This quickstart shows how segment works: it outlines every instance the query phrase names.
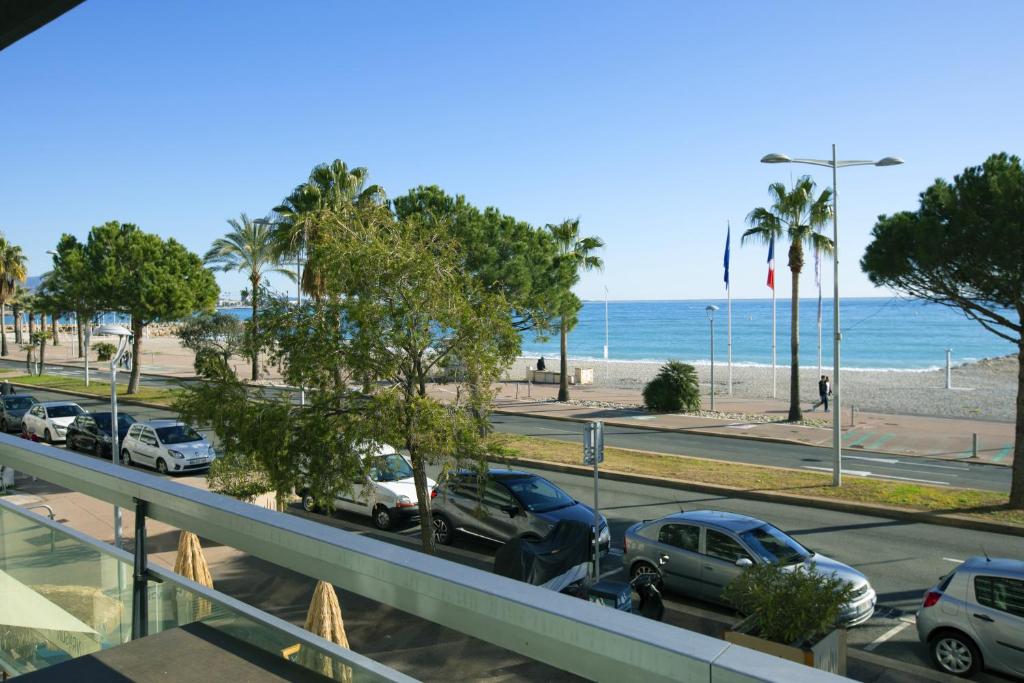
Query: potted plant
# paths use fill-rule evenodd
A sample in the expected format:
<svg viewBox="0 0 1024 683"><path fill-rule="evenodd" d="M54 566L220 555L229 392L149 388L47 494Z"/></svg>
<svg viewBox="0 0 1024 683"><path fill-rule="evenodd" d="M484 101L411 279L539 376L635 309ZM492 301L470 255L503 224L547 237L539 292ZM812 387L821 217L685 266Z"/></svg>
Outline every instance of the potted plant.
<svg viewBox="0 0 1024 683"><path fill-rule="evenodd" d="M842 608L851 598L854 587L836 575L817 571L816 565L790 567L766 563L751 566L726 588L722 596L745 617L732 629L725 632L726 641L820 669L843 675L846 669L846 629L837 625Z"/></svg>
<svg viewBox="0 0 1024 683"><path fill-rule="evenodd" d="M92 345L92 349L97 353L97 361L109 361L113 356L117 349L117 348L114 344L107 342L100 342Z"/></svg>

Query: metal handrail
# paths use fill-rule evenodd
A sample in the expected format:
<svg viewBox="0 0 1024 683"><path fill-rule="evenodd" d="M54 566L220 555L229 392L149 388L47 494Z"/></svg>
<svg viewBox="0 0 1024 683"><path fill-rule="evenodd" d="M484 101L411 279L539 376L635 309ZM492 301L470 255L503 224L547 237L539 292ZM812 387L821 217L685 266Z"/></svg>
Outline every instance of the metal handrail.
<svg viewBox="0 0 1024 683"><path fill-rule="evenodd" d="M82 455L43 446L0 434L0 461L52 483L122 506L132 506L135 499L146 502L147 516L325 582L575 674L598 681L711 681L722 675L734 681L837 681L846 679L772 657L710 637L593 604L309 520L268 510L200 489Z"/></svg>

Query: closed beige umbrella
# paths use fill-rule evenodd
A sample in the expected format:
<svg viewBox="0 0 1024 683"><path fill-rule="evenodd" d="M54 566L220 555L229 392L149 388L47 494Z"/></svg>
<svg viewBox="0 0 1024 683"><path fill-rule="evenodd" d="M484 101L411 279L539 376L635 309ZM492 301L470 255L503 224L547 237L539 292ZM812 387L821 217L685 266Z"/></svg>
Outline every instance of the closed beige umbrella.
<svg viewBox="0 0 1024 683"><path fill-rule="evenodd" d="M196 534L183 530L180 533L174 571L183 577L209 588L213 588L213 581L199 539ZM211 614L212 608L208 600L191 595L183 595L184 591L180 591L177 602L178 612L178 622L180 626L203 618Z"/></svg>
<svg viewBox="0 0 1024 683"><path fill-rule="evenodd" d="M305 629L321 637L345 648L350 649L336 592L331 584L323 581L318 581L304 626ZM299 661L305 666L335 680L347 683L352 683L352 669L321 653L307 648L301 648Z"/></svg>

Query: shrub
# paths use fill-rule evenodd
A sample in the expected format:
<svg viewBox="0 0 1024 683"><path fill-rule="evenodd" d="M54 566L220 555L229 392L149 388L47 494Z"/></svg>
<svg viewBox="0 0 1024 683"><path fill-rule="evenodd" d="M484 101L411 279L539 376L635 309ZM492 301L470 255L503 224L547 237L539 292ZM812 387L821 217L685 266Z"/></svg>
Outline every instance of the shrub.
<svg viewBox="0 0 1024 683"><path fill-rule="evenodd" d="M742 614L750 617L750 634L779 643L801 646L812 643L835 628L843 606L852 598L853 586L835 575L819 572L813 563L808 567L801 565L791 569L772 563L754 565L746 570L723 591L723 598Z"/></svg>
<svg viewBox="0 0 1024 683"><path fill-rule="evenodd" d="M646 385L643 392L645 406L650 410L658 412L677 412L682 410L695 411L700 409L700 396L697 376L694 366L677 361L670 361L661 367L657 376Z"/></svg>
<svg viewBox="0 0 1024 683"><path fill-rule="evenodd" d="M98 361L109 361L113 356L117 349L117 348L114 344L107 342L101 342L93 344L92 348L97 354Z"/></svg>

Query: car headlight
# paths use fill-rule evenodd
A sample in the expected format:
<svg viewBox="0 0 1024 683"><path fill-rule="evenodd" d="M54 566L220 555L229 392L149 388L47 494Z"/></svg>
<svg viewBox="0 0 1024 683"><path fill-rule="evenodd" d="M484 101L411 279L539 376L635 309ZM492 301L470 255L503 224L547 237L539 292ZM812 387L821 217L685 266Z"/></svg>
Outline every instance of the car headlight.
<svg viewBox="0 0 1024 683"><path fill-rule="evenodd" d="M178 459L182 459L185 457L184 456L181 452L173 450L168 450L168 454L174 458Z"/></svg>
<svg viewBox="0 0 1024 683"><path fill-rule="evenodd" d="M611 539L609 527L605 526L600 530L599 535L599 544L610 543Z"/></svg>
<svg viewBox="0 0 1024 683"><path fill-rule="evenodd" d="M66 432L67 428L66 426L58 425L54 425L55 428L57 432Z"/></svg>
<svg viewBox="0 0 1024 683"><path fill-rule="evenodd" d="M208 455L211 459L216 457L216 452L213 446L209 446L208 449Z"/></svg>
<svg viewBox="0 0 1024 683"><path fill-rule="evenodd" d="M404 508L415 507L416 504L412 502L408 496L404 495L399 495L396 499L396 508Z"/></svg>

